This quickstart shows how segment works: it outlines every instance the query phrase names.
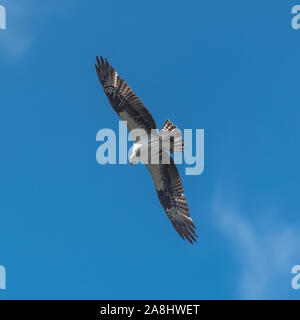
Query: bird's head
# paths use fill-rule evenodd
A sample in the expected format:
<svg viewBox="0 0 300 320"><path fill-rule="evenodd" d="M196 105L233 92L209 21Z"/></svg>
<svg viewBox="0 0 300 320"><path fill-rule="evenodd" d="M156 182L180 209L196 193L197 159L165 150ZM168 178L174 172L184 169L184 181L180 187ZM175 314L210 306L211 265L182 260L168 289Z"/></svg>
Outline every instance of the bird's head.
<svg viewBox="0 0 300 320"><path fill-rule="evenodd" d="M137 164L138 160L135 154L132 154L129 159L129 162L131 166L135 166Z"/></svg>

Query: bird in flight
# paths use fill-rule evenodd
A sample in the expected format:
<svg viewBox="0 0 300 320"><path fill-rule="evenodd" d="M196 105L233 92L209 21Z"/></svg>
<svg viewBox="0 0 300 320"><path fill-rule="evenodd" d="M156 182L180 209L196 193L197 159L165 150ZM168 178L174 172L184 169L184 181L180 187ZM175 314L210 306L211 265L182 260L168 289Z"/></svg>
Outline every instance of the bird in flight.
<svg viewBox="0 0 300 320"><path fill-rule="evenodd" d="M137 164L139 160L144 162L153 179L159 200L173 226L180 236L193 244L196 240L195 226L189 214L189 210L183 188L181 179L173 159L169 154L176 152L183 152L183 144L181 132L173 123L168 120L165 122L161 130L157 133L157 127L155 122L151 115L140 99L138 98L124 80L120 78L114 68L109 64L107 60L97 56L97 64L95 64L98 77L106 95L112 107L122 120L127 122L128 129L132 135L135 130L141 130L145 133L138 138L134 143L132 153L129 160L131 165ZM159 157L158 161L148 161L150 151ZM169 141L169 143L164 144L164 141Z"/></svg>

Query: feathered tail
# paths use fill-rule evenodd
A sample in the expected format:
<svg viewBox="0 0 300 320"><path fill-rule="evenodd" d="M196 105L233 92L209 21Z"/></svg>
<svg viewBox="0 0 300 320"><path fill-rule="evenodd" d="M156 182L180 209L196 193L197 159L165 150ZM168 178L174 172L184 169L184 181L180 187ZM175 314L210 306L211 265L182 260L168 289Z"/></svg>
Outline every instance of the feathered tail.
<svg viewBox="0 0 300 320"><path fill-rule="evenodd" d="M159 134L163 141L169 140L170 142L170 153L179 152L183 152L184 150L184 146L182 136L182 132L177 128L178 127L168 120L166 120Z"/></svg>

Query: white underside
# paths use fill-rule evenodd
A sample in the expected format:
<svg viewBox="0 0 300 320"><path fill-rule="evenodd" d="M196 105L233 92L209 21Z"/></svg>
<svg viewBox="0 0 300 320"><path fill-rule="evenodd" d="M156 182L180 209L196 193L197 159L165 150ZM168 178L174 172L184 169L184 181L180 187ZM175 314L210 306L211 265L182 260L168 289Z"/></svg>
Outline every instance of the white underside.
<svg viewBox="0 0 300 320"><path fill-rule="evenodd" d="M151 152L151 164L155 164L159 163L159 136L157 135L151 135L150 137L147 135L143 135L137 143L134 143L132 153L130 157L130 161L132 164L136 164L139 160L146 164L149 162L149 156ZM138 149L139 150L140 150L138 156L137 153Z"/></svg>

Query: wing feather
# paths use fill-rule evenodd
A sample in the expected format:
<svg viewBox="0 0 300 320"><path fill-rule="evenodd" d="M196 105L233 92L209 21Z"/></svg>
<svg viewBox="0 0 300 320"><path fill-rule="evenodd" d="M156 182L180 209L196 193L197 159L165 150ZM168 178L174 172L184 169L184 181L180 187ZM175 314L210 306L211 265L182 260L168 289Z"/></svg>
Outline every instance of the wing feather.
<svg viewBox="0 0 300 320"><path fill-rule="evenodd" d="M182 239L186 239L193 244L196 240L197 236L195 232L196 228L190 216L188 205L184 193L182 182L178 171L172 157L170 157L170 164L148 164L146 165L153 179L159 200L172 224L175 229Z"/></svg>
<svg viewBox="0 0 300 320"><path fill-rule="evenodd" d="M106 95L108 97L110 104L123 121L127 121L128 130L143 128L147 133L151 133L151 129L156 129L156 124L150 113L139 98L134 93L124 80L120 78L114 68L109 64L107 60L102 57L97 58L97 64L95 65L98 77Z"/></svg>

